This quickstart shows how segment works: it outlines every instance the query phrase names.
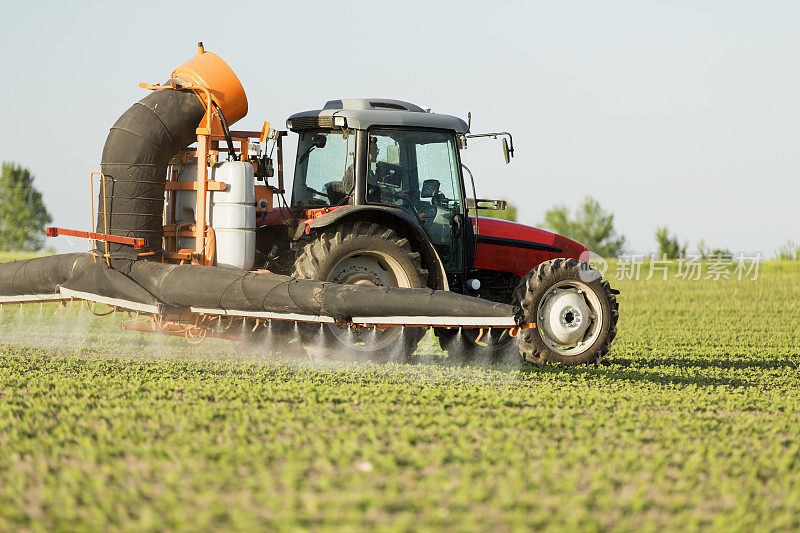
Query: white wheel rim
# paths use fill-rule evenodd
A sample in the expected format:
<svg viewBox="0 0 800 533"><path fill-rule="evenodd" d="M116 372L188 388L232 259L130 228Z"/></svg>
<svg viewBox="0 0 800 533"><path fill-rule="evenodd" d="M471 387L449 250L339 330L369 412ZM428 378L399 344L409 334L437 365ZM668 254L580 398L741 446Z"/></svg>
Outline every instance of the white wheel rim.
<svg viewBox="0 0 800 533"><path fill-rule="evenodd" d="M407 274L397 260L386 254L376 251L359 251L342 258L332 269L326 281L344 284L351 284L398 287L412 287ZM390 327L383 331L373 328L357 328L333 325L326 325L327 329L332 333L337 340L349 349L362 352L373 352L387 347L396 341L402 332L400 327Z"/></svg>
<svg viewBox="0 0 800 533"><path fill-rule="evenodd" d="M537 308L536 323L540 337L551 350L564 355L577 355L589 350L600 335L603 321L603 309L599 298L587 285L579 281L570 280L557 283L550 287L542 297Z"/></svg>

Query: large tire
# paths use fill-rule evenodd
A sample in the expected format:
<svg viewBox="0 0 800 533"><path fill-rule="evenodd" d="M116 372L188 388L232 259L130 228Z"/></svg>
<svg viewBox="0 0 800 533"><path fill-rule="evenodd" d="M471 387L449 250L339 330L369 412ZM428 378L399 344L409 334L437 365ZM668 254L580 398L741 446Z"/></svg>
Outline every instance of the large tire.
<svg viewBox="0 0 800 533"><path fill-rule="evenodd" d="M515 293L515 302L519 302L517 308L517 319L523 323L535 323L535 329L523 329L519 335L519 348L523 361L535 364L553 363L557 362L567 365L598 363L608 353L610 345L617 333L618 305L615 295L619 293L611 289L609 284L601 275L586 264L573 259L558 258L541 263L522 279Z"/></svg>
<svg viewBox="0 0 800 533"><path fill-rule="evenodd" d="M417 288L426 287L428 271L422 268L420 254L412 249L408 240L400 236L393 230L376 223L356 222L342 224L321 234L306 246L295 262L293 277L347 284L360 284ZM406 328L392 327L382 331L373 328L359 330L327 324L321 327L304 328L303 333L306 346L325 357L345 350L344 356L358 355L377 361L399 360L404 361L414 352L419 341L426 331L422 328Z"/></svg>

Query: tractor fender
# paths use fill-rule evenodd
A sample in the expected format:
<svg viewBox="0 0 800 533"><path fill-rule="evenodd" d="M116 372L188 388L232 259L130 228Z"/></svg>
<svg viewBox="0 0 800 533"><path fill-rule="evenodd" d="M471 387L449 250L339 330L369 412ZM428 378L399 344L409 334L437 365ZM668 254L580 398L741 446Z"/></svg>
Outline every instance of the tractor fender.
<svg viewBox="0 0 800 533"><path fill-rule="evenodd" d="M298 240L304 235L313 230L320 230L336 224L353 220L379 223L389 228L402 231L411 243L413 248L422 254L424 266L429 272L429 279L428 283L431 288L441 290L450 290L443 264L440 257L420 224L409 214L399 208L379 205L369 205L367 206L344 206L333 208L327 213L312 219L301 220L294 235L294 240Z"/></svg>

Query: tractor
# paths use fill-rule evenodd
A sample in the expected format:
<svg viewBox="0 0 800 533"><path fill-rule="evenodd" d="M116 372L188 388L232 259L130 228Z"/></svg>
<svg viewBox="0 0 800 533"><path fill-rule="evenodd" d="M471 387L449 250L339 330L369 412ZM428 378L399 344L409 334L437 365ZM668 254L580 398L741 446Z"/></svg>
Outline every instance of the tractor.
<svg viewBox="0 0 800 533"><path fill-rule="evenodd" d="M287 130L275 130L266 121L260 131L234 131L228 127L247 115L248 101L240 81L224 60L198 43L197 55L174 70L165 84L139 83L152 92L124 112L110 130L101 156L101 171L90 173L90 195L97 179L97 208L91 231L52 227L47 234L90 238L90 252L50 256L0 265L0 305L50 301L82 301L148 317L125 325L129 329L184 336L193 343L212 335L240 341L266 334L290 341L300 334L307 346L322 351L360 352L372 359L407 358L431 326L442 347L457 356L499 358L516 351L529 363L559 362L570 365L597 362L606 354L615 335L618 316L617 293L588 263L588 248L563 236L479 214L479 209L505 209L505 201L478 199L472 174L461 161L461 153L475 137L501 139L506 164L514 155L513 138L506 132L471 134L470 122L398 100L380 99L331 100L321 109L293 114L286 122ZM291 201L284 200L283 140L290 131L298 136Z"/></svg>
<svg viewBox="0 0 800 533"><path fill-rule="evenodd" d="M537 329L522 331L517 339L507 329L461 328L434 328L440 347L459 357L497 359L517 350L530 363L557 362L576 364L600 361L616 333L618 310L614 289L586 264L588 248L565 237L512 222L478 215L478 209L506 209L505 201L478 199L472 174L461 161L460 153L474 137L500 138L506 163L514 156L513 139L507 132L471 134L469 120L436 113L408 102L386 99L329 100L322 109L293 114L286 122L287 129L299 135L290 205L265 214L256 231L256 256L266 269L300 278L350 284L447 290L516 306L519 313L535 317ZM379 360L391 353L412 354L426 329L420 328L387 328L381 332L366 328L352 332L351 328L325 324L322 345L331 350L342 349L357 351ZM317 328L310 326L306 337L319 345Z"/></svg>

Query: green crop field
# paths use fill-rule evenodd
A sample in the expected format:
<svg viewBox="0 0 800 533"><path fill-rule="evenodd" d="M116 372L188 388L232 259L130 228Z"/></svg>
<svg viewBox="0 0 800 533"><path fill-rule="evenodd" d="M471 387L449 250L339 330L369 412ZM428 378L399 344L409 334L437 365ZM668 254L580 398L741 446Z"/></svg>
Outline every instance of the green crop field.
<svg viewBox="0 0 800 533"><path fill-rule="evenodd" d="M491 530L567 529L572 530L797 530L800 526L800 270L798 262L762 263L758 280L660 280L610 280L620 290L620 332L605 366L577 367L465 364L449 359L426 337L415 365L309 361L266 353L237 353L228 342L214 340L193 347L181 339L121 331L122 316L95 318L77 305L55 314L55 305L2 309L0 325L0 530L302 530L306 529Z"/></svg>

